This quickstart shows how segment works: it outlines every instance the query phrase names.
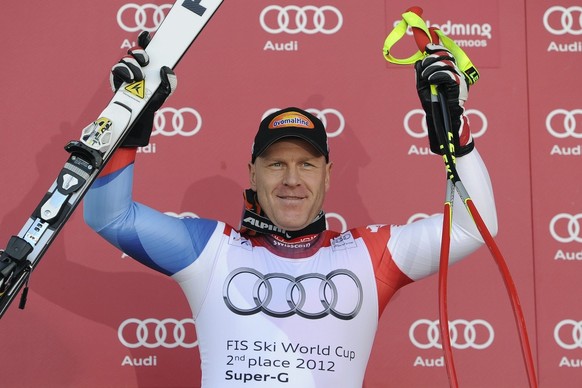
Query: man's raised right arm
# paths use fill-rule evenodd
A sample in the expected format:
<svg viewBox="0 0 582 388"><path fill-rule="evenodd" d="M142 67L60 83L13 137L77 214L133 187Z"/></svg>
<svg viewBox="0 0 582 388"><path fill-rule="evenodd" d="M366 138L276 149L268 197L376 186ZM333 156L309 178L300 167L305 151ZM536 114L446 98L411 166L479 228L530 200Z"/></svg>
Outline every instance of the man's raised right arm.
<svg viewBox="0 0 582 388"><path fill-rule="evenodd" d="M161 67L160 72L162 82L144 111L120 146L87 193L84 202L84 215L86 223L109 242L133 258L158 271L171 276L196 260L206 245L217 225L216 221L200 219L182 219L170 216L134 201L132 196L133 178L137 147L148 145L152 130L155 113L175 89L177 82L174 72L167 67ZM128 55L112 68L111 85L114 92L124 82L134 82L144 79L143 67L148 65L150 59L144 49L149 41L147 33L142 33L138 39L140 46L129 50Z"/></svg>

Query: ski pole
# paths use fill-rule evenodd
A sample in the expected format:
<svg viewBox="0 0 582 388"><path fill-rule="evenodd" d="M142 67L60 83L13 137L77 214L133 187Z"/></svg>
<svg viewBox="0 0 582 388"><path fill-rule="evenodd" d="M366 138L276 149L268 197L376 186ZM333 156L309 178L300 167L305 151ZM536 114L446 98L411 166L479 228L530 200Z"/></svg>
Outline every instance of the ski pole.
<svg viewBox="0 0 582 388"><path fill-rule="evenodd" d="M452 126L445 98L435 85L431 85L431 97L433 118L440 147L443 151L443 157L447 173L447 185L443 223L443 229L439 275L439 319L446 365L450 383L453 388L458 386L450 341L450 336L448 328L448 311L446 303L448 256L449 258L450 233L452 226L452 202L456 190L467 209L497 264L505 284L512 306L519 334L523 356L530 387L537 387L537 380L529 341L523 313L516 288L503 256L465 188L456 170L455 162ZM394 29L386 39L384 49L385 58L391 62L399 64L409 64L425 57L424 50L428 43L440 41L445 47L451 51L461 69L471 85L479 79L479 74L465 53L450 39L437 29L427 27L421 17L422 9L418 7L412 7L403 15L403 19ZM390 47L403 36L409 24L412 28L414 38L419 50L416 54L403 60L396 59L390 55Z"/></svg>

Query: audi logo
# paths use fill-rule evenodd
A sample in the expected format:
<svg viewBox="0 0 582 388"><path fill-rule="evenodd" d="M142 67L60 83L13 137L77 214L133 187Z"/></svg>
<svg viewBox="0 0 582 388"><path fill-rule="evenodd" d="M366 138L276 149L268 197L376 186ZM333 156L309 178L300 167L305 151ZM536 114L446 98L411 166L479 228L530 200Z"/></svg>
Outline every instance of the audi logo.
<svg viewBox="0 0 582 388"><path fill-rule="evenodd" d="M323 124L326 129L327 135L330 138L339 136L343 132L345 128L345 119L342 113L335 109L331 108L325 108L321 110L316 109L312 108L308 108L307 111L317 117ZM279 110L279 108L274 108L267 111L263 114L262 119L274 112ZM330 132L330 126L332 129Z"/></svg>
<svg viewBox="0 0 582 388"><path fill-rule="evenodd" d="M157 30L171 8L171 4L158 5L149 3L143 4L127 3L120 8L117 13L117 23L122 29L128 32L147 31L151 32Z"/></svg>
<svg viewBox="0 0 582 388"><path fill-rule="evenodd" d="M422 109L413 109L407 113L404 117L403 123L405 131L412 137L417 138L423 138L428 136L428 130L426 122L426 112ZM471 117L476 118L481 121L481 126L477 131L475 125L471 125L471 133L474 139L483 135L487 131L488 125L487 117L481 111L474 109L466 109L465 114L470 122L472 122Z"/></svg>
<svg viewBox="0 0 582 388"><path fill-rule="evenodd" d="M275 273L263 274L254 269L244 267L232 271L224 282L223 297L226 306L237 315L251 315L262 312L272 317L283 318L296 314L306 319L320 319L330 315L343 320L350 320L357 316L363 302L363 293L361 283L357 276L351 271L343 269L333 271L326 275L315 273L310 273L295 277L282 273Z"/></svg>
<svg viewBox="0 0 582 388"><path fill-rule="evenodd" d="M477 319L470 321L462 319L458 319L449 322L450 339L452 347L458 349L466 349L471 348L481 350L487 348L493 343L494 337L494 329L490 323L481 319ZM417 348L424 349L437 348L442 350L442 345L440 341L440 332L438 320L419 319L412 324L409 330L409 336L410 340Z"/></svg>
<svg viewBox="0 0 582 388"><path fill-rule="evenodd" d="M554 338L557 344L564 349L571 350L578 348L582 348L582 321L577 321L570 319L565 319L560 322L555 326L554 333Z"/></svg>
<svg viewBox="0 0 582 388"><path fill-rule="evenodd" d="M577 242L582 243L581 227L580 222L582 215L581 213L574 215L566 213L561 213L554 216L550 222L549 229L551 236L557 241L563 243ZM563 220L567 223L565 229L558 224L558 223Z"/></svg>
<svg viewBox="0 0 582 388"><path fill-rule="evenodd" d="M545 11L543 18L543 23L547 31L554 35L562 35L566 34L577 35L582 35L582 7L578 6L571 6L567 8L562 6L552 6Z"/></svg>
<svg viewBox="0 0 582 388"><path fill-rule="evenodd" d="M197 345L197 341L193 339L195 336L195 323L193 319L189 318L179 320L172 318L160 319L150 318L142 320L134 318L129 318L122 322L118 329L118 337L120 342L125 346L129 348L140 348L138 347L153 348L161 347L168 348L175 348L179 347L188 348L193 348Z"/></svg>
<svg viewBox="0 0 582 388"><path fill-rule="evenodd" d="M579 134L577 131L577 116L582 118L582 109L575 109L570 111L563 109L556 109L550 112L546 118L546 129L551 135L557 138L565 138L570 136L576 138L582 138L582 130ZM556 128L554 125L556 120L553 119L557 117L563 120L557 120L560 125Z"/></svg>
<svg viewBox="0 0 582 388"><path fill-rule="evenodd" d="M190 137L196 135L200 130L202 126L202 117L195 109L188 107L180 108L164 107L157 111L154 118L154 129L151 136L159 135L166 136L174 136L178 135L186 137ZM167 116L170 116L169 122L171 125L171 129L169 128Z"/></svg>
<svg viewBox="0 0 582 388"><path fill-rule="evenodd" d="M267 32L271 34L277 34L281 33L296 34L300 33L311 34L321 33L326 34L333 34L341 29L343 22L343 16L337 8L329 5L318 7L309 5L302 7L294 5L285 6L271 5L262 10L259 18L262 28Z"/></svg>

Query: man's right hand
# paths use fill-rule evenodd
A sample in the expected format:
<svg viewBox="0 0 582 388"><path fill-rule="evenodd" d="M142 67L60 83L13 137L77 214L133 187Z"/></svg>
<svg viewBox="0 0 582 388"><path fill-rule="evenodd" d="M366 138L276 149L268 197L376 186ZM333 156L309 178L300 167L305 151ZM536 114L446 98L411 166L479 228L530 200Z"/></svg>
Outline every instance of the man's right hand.
<svg viewBox="0 0 582 388"><path fill-rule="evenodd" d="M121 144L121 147L139 147L146 146L149 142L152 130L155 113L163 104L168 97L173 93L177 86L177 78L173 70L164 65L160 70L161 84L151 98L146 107L130 132ZM132 83L138 81L144 80L145 76L143 68L149 64L149 57L145 49L151 40L148 31L143 31L138 37L138 45L128 50L128 55L124 56L119 62L112 67L110 77L110 86L115 93L123 83Z"/></svg>

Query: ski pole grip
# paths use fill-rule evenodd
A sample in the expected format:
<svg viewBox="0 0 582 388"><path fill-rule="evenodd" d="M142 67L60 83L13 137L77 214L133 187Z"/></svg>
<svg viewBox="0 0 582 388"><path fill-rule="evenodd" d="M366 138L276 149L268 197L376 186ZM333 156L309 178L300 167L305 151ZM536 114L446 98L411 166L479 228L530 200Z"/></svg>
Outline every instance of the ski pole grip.
<svg viewBox="0 0 582 388"><path fill-rule="evenodd" d="M406 10L407 13L413 13L418 16L417 26L410 25L416 44L421 53L425 53L426 46L430 43L439 43L439 38L435 31L428 28L422 18L423 9L417 6L414 6ZM436 86L431 84L431 93L435 101L438 101L437 96Z"/></svg>
<svg viewBox="0 0 582 388"><path fill-rule="evenodd" d="M418 27L410 26L417 46L421 52L424 52L427 44L434 42L438 42L440 40L434 31L427 28L427 30L424 30ZM411 12L415 14L422 20L423 9L417 6L413 6L406 10L406 12ZM426 31L428 30L430 34L429 36Z"/></svg>

